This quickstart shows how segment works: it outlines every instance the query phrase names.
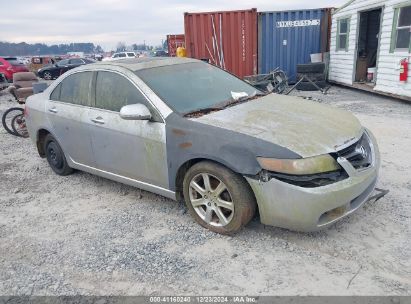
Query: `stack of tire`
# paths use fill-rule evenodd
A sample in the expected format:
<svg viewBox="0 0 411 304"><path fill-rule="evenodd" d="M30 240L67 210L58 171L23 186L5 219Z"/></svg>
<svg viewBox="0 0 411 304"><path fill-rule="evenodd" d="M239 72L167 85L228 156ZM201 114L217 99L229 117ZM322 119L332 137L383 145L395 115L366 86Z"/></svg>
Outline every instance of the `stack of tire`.
<svg viewBox="0 0 411 304"><path fill-rule="evenodd" d="M305 79L299 83L296 87L297 90L306 91L314 91L318 89L306 79L309 78L313 82L320 88L324 88L328 85L325 79L325 63L319 61L319 63L297 64L297 82L305 76Z"/></svg>

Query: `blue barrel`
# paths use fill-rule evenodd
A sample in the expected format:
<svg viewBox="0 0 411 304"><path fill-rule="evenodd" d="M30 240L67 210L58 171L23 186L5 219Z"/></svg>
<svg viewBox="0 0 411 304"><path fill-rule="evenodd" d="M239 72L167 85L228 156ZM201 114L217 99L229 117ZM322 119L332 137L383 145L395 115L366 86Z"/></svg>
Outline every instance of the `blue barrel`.
<svg viewBox="0 0 411 304"><path fill-rule="evenodd" d="M285 72L290 83L296 82L296 68L297 64L311 63L310 54L328 52L331 21L331 8L322 8L320 9L315 9L292 11L260 12L258 18L258 72L261 74L268 73L278 67Z"/></svg>

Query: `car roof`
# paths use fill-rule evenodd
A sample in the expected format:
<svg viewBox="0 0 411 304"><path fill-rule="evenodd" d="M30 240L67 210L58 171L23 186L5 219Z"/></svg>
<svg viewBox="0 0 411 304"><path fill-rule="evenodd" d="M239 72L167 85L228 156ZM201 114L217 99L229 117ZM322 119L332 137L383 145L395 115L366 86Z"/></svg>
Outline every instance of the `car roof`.
<svg viewBox="0 0 411 304"><path fill-rule="evenodd" d="M187 63L198 62L202 62L199 60L190 58L174 57L145 57L141 58L127 58L114 61L106 61L94 63L87 65L84 69L88 68L88 69L96 67L96 68L106 66L120 66L135 72L136 71L144 69L164 66L182 64Z"/></svg>

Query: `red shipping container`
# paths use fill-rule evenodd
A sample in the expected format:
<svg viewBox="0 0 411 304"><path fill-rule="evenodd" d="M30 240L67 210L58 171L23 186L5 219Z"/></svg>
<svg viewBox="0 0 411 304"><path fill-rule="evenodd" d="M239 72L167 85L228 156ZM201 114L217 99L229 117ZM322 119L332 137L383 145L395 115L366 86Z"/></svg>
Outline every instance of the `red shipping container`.
<svg viewBox="0 0 411 304"><path fill-rule="evenodd" d="M223 68L241 78L248 75L252 75L257 73L257 9L249 10L212 12L192 13L185 13L184 18L186 48L188 57L207 60L216 65Z"/></svg>
<svg viewBox="0 0 411 304"><path fill-rule="evenodd" d="M174 35L167 35L168 52L171 57L175 57L176 55L176 51L178 47L185 47L185 35L183 34L176 34Z"/></svg>

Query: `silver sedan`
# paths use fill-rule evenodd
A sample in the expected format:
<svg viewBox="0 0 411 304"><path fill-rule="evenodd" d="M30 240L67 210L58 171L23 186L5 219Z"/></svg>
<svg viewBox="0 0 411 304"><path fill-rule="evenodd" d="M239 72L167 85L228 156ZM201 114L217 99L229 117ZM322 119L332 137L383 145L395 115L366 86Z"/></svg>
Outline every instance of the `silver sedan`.
<svg viewBox="0 0 411 304"><path fill-rule="evenodd" d="M72 70L61 76L46 90L29 98L26 104L26 121L30 136L35 144L41 157L45 157L54 172L60 175L68 175L75 169L84 171L127 184L177 200L184 200L193 218L201 225L213 231L226 234L236 232L253 218L258 210L262 223L301 231L312 231L325 227L357 210L368 199L376 184L380 162L377 144L371 132L363 127L355 117L347 112L295 97L263 93L241 80L218 68L198 60L182 58L148 58L144 59L130 59L86 65Z"/></svg>

